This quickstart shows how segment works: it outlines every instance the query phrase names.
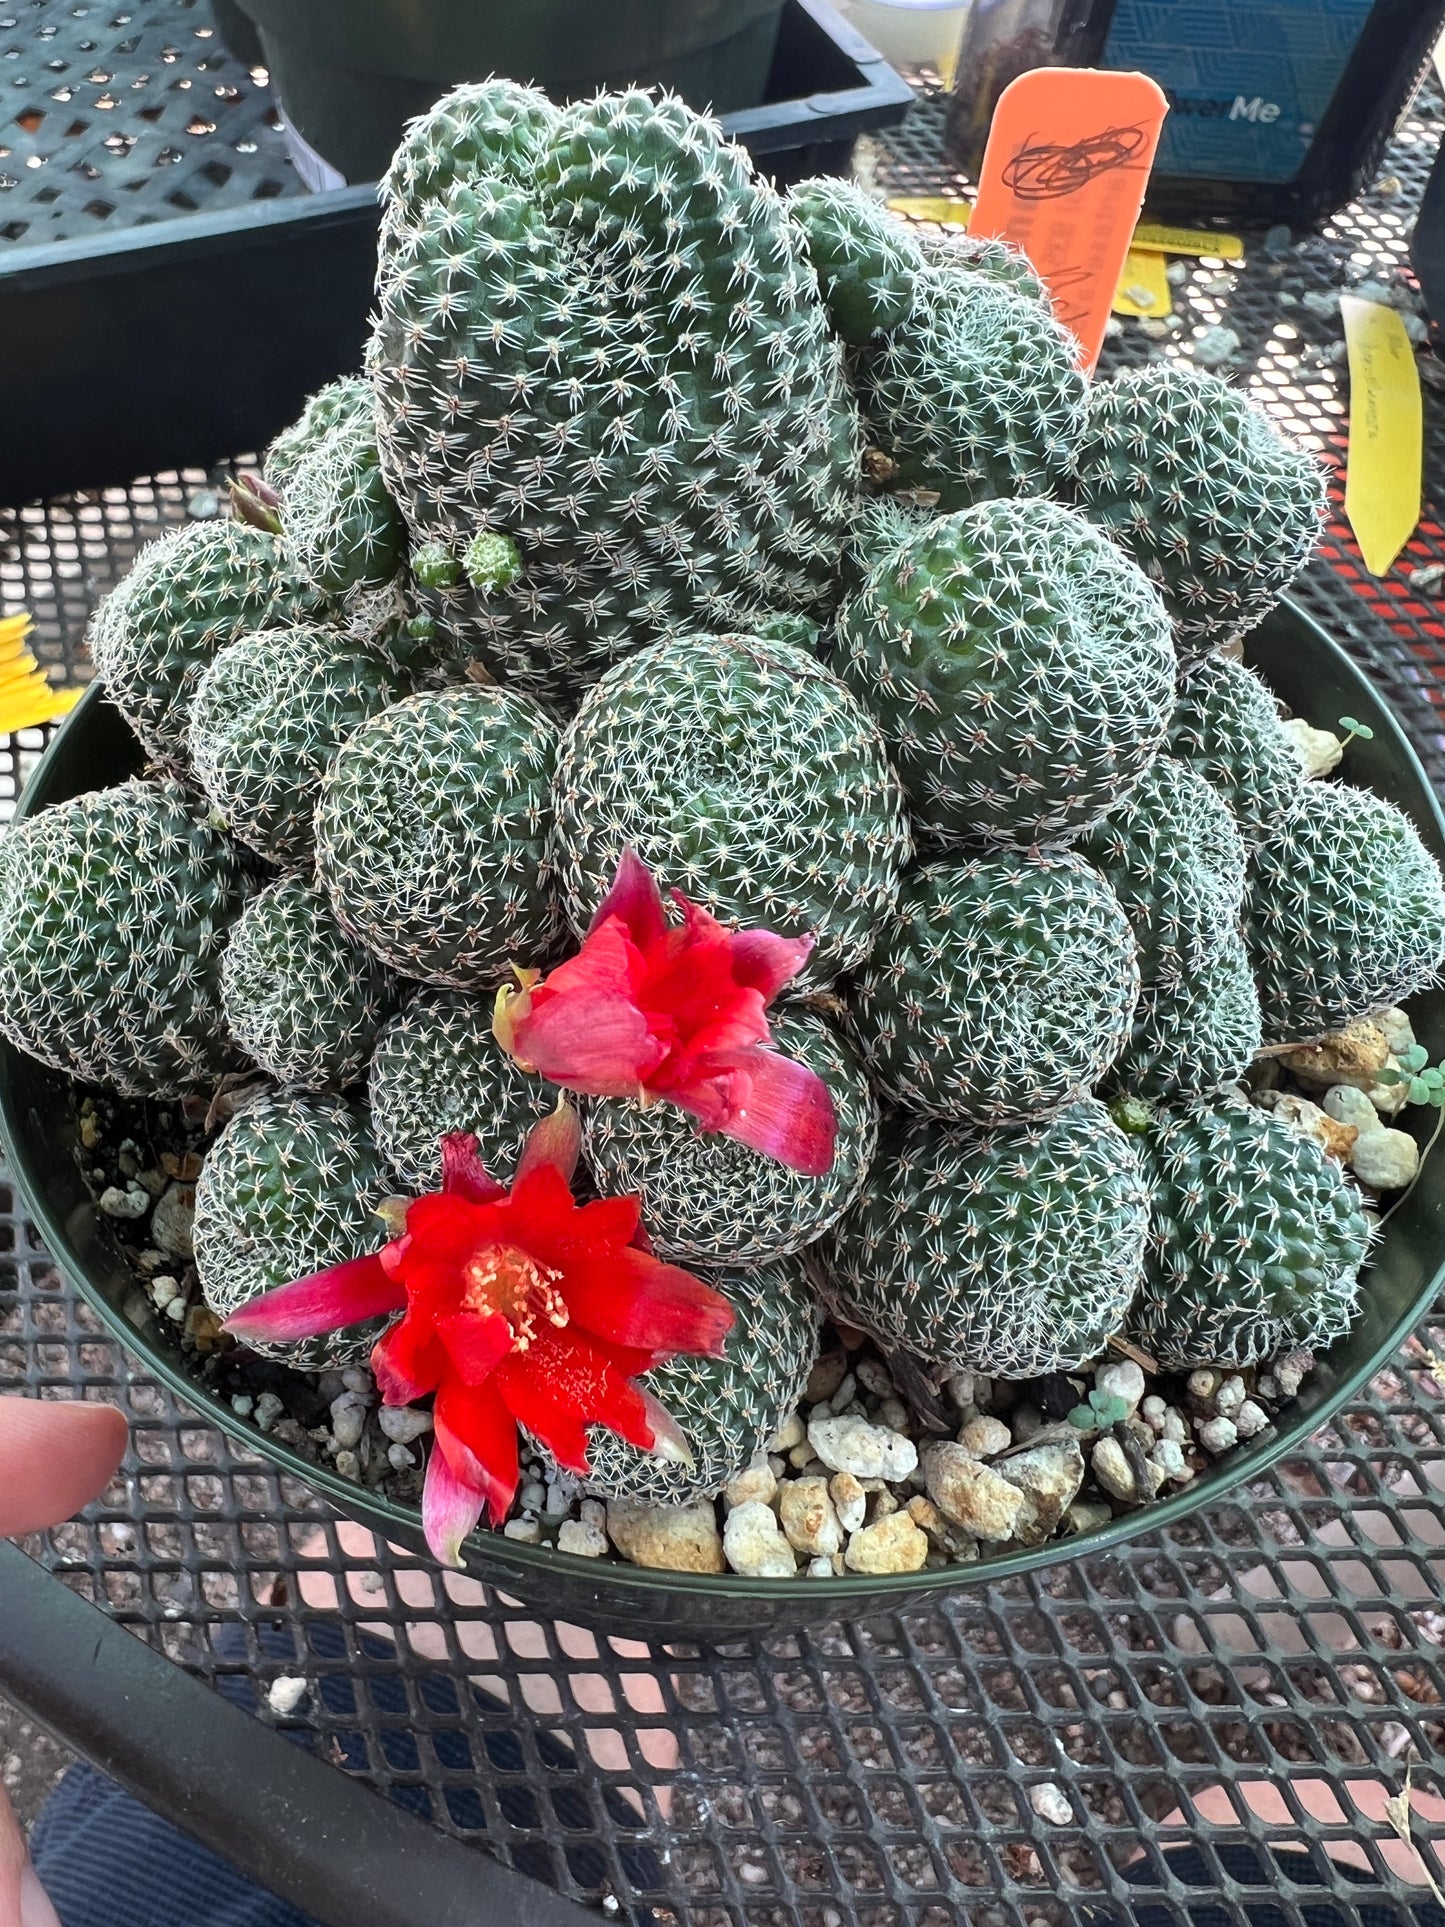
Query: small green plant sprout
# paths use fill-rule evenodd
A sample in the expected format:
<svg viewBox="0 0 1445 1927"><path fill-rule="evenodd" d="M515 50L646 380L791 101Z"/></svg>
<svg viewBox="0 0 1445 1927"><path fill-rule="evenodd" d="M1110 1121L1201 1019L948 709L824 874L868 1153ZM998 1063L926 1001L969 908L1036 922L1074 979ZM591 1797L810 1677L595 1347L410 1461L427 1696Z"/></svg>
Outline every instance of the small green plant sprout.
<svg viewBox="0 0 1445 1927"><path fill-rule="evenodd" d="M444 590L456 586L461 579L463 567L440 542L427 542L412 551L409 560L410 569L417 582L426 588Z"/></svg>
<svg viewBox="0 0 1445 1927"><path fill-rule="evenodd" d="M1349 741L1357 737L1366 741L1373 740L1374 734L1372 727L1350 716L1341 716L1338 720L1338 725L1345 733L1341 743L1347 747Z"/></svg>
<svg viewBox="0 0 1445 1927"><path fill-rule="evenodd" d="M1087 1395L1087 1402L1082 1402L1068 1413L1068 1422L1077 1429L1083 1431L1102 1431L1127 1418L1130 1409L1126 1401L1116 1394L1102 1392L1093 1388Z"/></svg>
<svg viewBox="0 0 1445 1927"><path fill-rule="evenodd" d="M517 579L522 569L521 557L515 543L507 536L484 529L477 532L468 543L463 554L463 572L473 588L484 591L493 588L504 588Z"/></svg>
<svg viewBox="0 0 1445 1927"><path fill-rule="evenodd" d="M1112 1120L1117 1127L1128 1135L1145 1135L1154 1122L1155 1108L1148 1100L1125 1094L1115 1098L1110 1102L1109 1109Z"/></svg>
<svg viewBox="0 0 1445 1927"><path fill-rule="evenodd" d="M1432 1107L1437 1114L1429 1137L1422 1147L1415 1175L1393 1201L1380 1222L1386 1221L1403 1204L1418 1181L1420 1171L1445 1128L1445 1068L1430 1065L1426 1048L1416 1042L1400 1055L1398 1066L1387 1066L1378 1073L1378 1082L1388 1086L1406 1085L1406 1101L1411 1104Z"/></svg>
<svg viewBox="0 0 1445 1927"><path fill-rule="evenodd" d="M1399 1059L1399 1067L1386 1067L1379 1072L1378 1082L1389 1086L1408 1085L1406 1096L1408 1103L1419 1105L1431 1104L1437 1108L1445 1107L1445 1070L1428 1065L1428 1052L1416 1042Z"/></svg>

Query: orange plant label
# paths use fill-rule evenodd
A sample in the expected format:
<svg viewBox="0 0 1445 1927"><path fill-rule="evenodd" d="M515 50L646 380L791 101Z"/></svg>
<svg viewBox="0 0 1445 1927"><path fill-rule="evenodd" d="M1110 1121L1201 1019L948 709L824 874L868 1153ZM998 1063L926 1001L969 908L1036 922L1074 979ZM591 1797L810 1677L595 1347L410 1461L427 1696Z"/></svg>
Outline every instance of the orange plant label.
<svg viewBox="0 0 1445 1927"><path fill-rule="evenodd" d="M1058 316L1079 338L1081 367L1093 370L1141 207L1167 105L1162 89L1145 74L1041 67L1016 78L1001 95L992 121L969 233L1003 239L1025 251L1050 293Z"/></svg>

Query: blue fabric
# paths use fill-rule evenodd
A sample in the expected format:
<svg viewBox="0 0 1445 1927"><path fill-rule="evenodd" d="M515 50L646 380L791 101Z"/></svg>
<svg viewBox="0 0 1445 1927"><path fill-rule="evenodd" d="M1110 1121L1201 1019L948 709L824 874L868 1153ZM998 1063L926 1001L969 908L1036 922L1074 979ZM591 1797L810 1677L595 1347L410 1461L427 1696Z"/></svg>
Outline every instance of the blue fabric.
<svg viewBox="0 0 1445 1927"><path fill-rule="evenodd" d="M319 1927L314 1920L261 1890L88 1765L70 1768L38 1817L31 1838L32 1858L64 1927Z"/></svg>
<svg viewBox="0 0 1445 1927"><path fill-rule="evenodd" d="M1382 1893L1377 1877L1366 1871L1333 1865L1322 1851L1317 1858L1282 1845L1268 1850L1247 1842L1221 1841L1213 1849L1227 1879L1245 1886L1279 1886L1284 1880L1301 1889L1322 1889L1318 1899L1296 1894L1293 1904L1308 1927L1349 1927L1357 1919L1361 1927L1445 1927L1445 1913L1423 1894L1413 1900ZM1110 1905L1091 1911L1099 1927L1178 1927L1182 1917L1190 1927L1229 1927L1237 1914L1217 1896L1217 1880L1206 1857L1192 1844L1161 1851L1159 1858L1175 1882L1202 1890L1197 1899L1164 1904L1140 1897L1123 1917ZM1251 1897L1234 1901L1254 1927L1289 1927L1292 1916L1285 1906ZM1155 1884L1161 1871L1146 1858L1133 1864L1123 1875L1133 1885Z"/></svg>
<svg viewBox="0 0 1445 1927"><path fill-rule="evenodd" d="M37 1820L30 1846L37 1868L65 1927L320 1927L316 1921L268 1895L87 1765L70 1769ZM583 1887L595 1886L607 1872L587 1795L582 1788L553 1783L546 1796L515 1778L528 1771L520 1737L506 1729L466 1731L461 1694L491 1716L507 1713L503 1700L430 1670L414 1686L432 1719L429 1742L440 1763L452 1773L488 1779L506 1822L519 1829L561 1830L570 1874ZM360 1725L362 1691L368 1696L382 1748L393 1770L421 1775L422 1762L412 1728L407 1683L392 1670L368 1674L364 1687L334 1664L347 1658L347 1636L341 1625L320 1619L305 1628L306 1645L326 1665L316 1676L315 1688L329 1719L328 1739L352 1770L366 1770L368 1746ZM245 1629L228 1623L215 1630L216 1688L224 1698L248 1713L259 1713L264 1686L249 1658ZM488 1824L480 1792L452 1780L439 1789L404 1779L386 1787L391 1800L432 1821L439 1796L457 1827L483 1832ZM290 1671L311 1671L295 1628L261 1624L256 1636L263 1658ZM641 1889L663 1886L664 1872L650 1845L627 1842L618 1849L629 1877ZM551 1847L521 1838L513 1844L512 1862L522 1873L556 1883ZM571 1744L545 1730L536 1736L538 1756L549 1774L577 1774ZM634 1831L638 1817L619 1789L605 1786L600 1797L614 1823ZM394 1669L395 1647L360 1630L355 1640L363 1659ZM311 1752L318 1742L315 1730L304 1724L281 1729L287 1739ZM639 1927L655 1917L645 1909L634 1918Z"/></svg>
<svg viewBox="0 0 1445 1927"><path fill-rule="evenodd" d="M314 1920L262 1891L89 1766L70 1768L39 1816L30 1841L34 1862L65 1927L319 1927ZM1357 1872L1347 1878L1332 1870L1328 1883L1347 1889L1365 1927L1441 1927L1445 1914L1428 1899L1369 1898L1373 1877ZM1176 1908L1141 1899L1123 1916L1111 1903L1098 1903L1089 1913L1105 1927L1178 1927ZM1257 1850L1242 1843L1223 1843L1216 1849L1227 1876L1251 1886L1270 1878ZM1190 1846L1163 1854L1176 1881L1208 1890L1214 1882L1202 1854ZM1309 1927L1346 1927L1349 1906L1324 1893L1318 1901L1302 1900L1300 1910ZM1324 1885L1327 1877L1302 1853L1277 1852L1275 1872L1302 1886ZM1190 1927L1226 1927L1230 1911L1206 1890L1185 1908ZM1285 1927L1285 1909L1254 1900L1244 1903L1245 1915L1259 1927ZM1131 1882L1152 1883L1159 1872L1144 1860L1125 1872Z"/></svg>

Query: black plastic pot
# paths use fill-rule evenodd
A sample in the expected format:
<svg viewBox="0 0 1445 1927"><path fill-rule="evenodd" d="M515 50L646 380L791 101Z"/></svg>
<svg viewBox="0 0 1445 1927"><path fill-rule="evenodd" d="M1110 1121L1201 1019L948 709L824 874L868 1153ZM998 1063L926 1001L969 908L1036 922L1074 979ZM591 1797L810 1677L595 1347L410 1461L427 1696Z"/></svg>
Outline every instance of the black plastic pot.
<svg viewBox="0 0 1445 1927"><path fill-rule="evenodd" d="M258 31L262 52L288 121L304 142L350 182L374 180L385 168L406 120L427 110L451 85L495 74L535 84L559 101L632 84L664 83L695 106L722 113L753 107L763 99L784 0L554 0L286 0L234 0Z"/></svg>
<svg viewBox="0 0 1445 1927"><path fill-rule="evenodd" d="M743 1631L858 1617L1109 1548L1142 1532L1166 1530L1304 1444L1314 1431L1388 1361L1434 1301L1445 1275L1445 1159L1444 1154L1427 1162L1416 1188L1388 1223L1365 1285L1360 1322L1321 1361L1276 1430L1216 1462L1194 1483L1163 1501L1068 1540L936 1573L773 1582L644 1571L478 1534L465 1547L472 1573L547 1615L615 1631L722 1639ZM79 1167L77 1109L70 1080L3 1045L0 1049L0 1127L13 1169L50 1251L108 1326L160 1378L225 1431L323 1493L338 1508L393 1541L424 1549L418 1512L380 1499L325 1467L312 1465L258 1430L181 1371L178 1357L85 1186ZM1249 639L1248 656L1292 710L1326 726L1347 713L1371 725L1375 736L1350 743L1348 774L1407 810L1435 855L1445 862L1445 817L1409 742L1371 684L1324 632L1298 609L1286 603ZM135 773L144 759L120 716L93 690L59 732L20 800L21 815ZM1411 1004L1415 1028L1434 1059L1445 1050L1445 993L1434 991Z"/></svg>

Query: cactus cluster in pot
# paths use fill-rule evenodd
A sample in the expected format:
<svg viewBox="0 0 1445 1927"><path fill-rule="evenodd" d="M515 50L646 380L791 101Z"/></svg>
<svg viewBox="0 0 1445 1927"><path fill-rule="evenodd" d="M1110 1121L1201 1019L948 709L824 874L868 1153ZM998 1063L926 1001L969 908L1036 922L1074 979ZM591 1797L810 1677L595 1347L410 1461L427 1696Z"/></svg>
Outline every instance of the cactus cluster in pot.
<svg viewBox="0 0 1445 1927"><path fill-rule="evenodd" d="M817 1353L821 1317L869 1337L903 1385L974 1373L1013 1383L1081 1370L1119 1344L1164 1370L1245 1367L1349 1329L1372 1234L1356 1181L1318 1142L1250 1104L1245 1080L1262 1046L1306 1046L1429 985L1445 960L1445 882L1415 828L1393 805L1344 783L1309 781L1268 689L1230 654L1306 561L1323 512L1319 468L1237 390L1175 362L1090 382L1028 263L1001 245L930 239L842 181L777 191L711 123L666 94L615 93L567 107L499 81L462 87L410 128L384 185L376 316L363 370L315 396L240 496L249 518L162 536L98 608L91 634L98 675L153 761L143 777L34 815L0 841L0 1031L83 1083L139 1095L234 1091L198 1184L198 1287L238 1343L304 1370L369 1360L382 1399L432 1414L422 1518L444 1559L483 1518L502 1524L532 1456L613 1501L684 1504L712 1498L786 1430Z"/></svg>

